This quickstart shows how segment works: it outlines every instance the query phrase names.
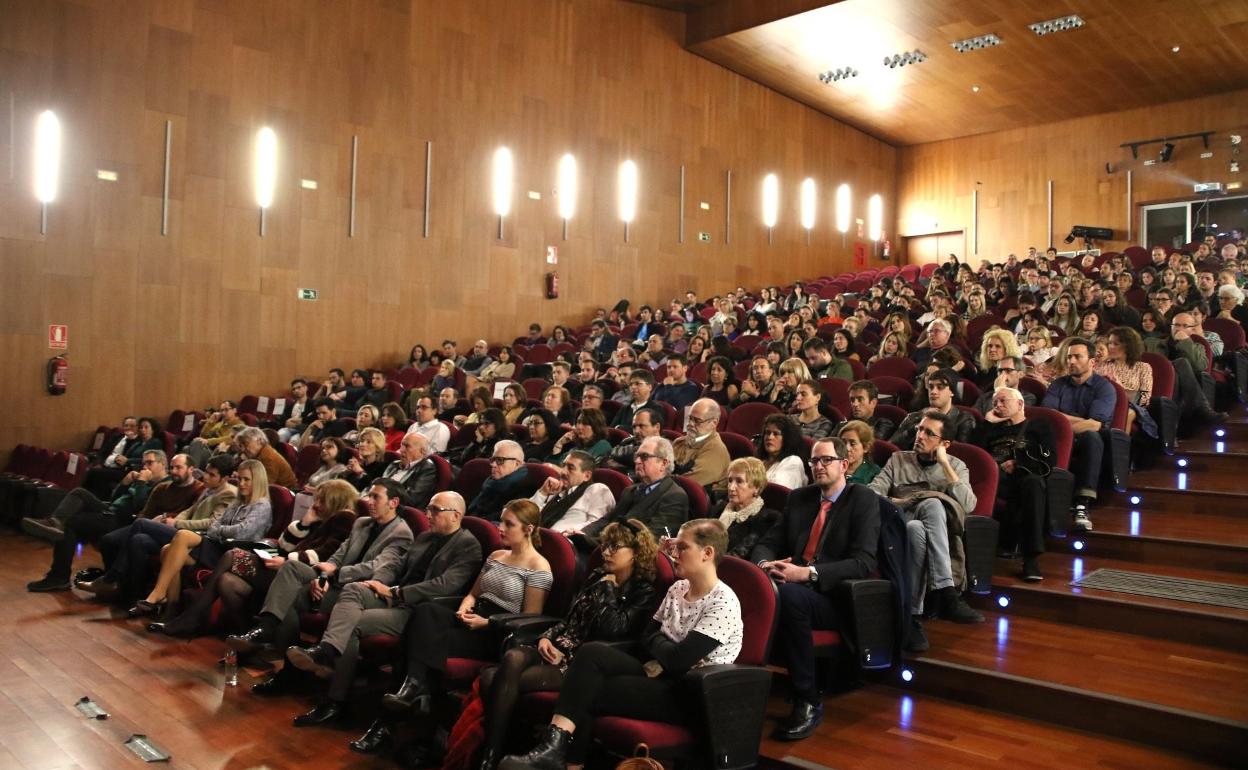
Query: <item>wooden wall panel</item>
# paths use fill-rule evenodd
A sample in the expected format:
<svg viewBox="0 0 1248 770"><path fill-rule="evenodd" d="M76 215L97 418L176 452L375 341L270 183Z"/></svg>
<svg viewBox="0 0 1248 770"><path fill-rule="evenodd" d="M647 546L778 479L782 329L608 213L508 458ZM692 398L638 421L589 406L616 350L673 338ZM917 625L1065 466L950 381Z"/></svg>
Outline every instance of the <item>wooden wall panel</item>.
<svg viewBox="0 0 1248 770"><path fill-rule="evenodd" d="M1047 245L1046 180L1054 180L1053 236L1061 249L1067 248L1061 242L1074 224L1113 228L1117 240L1099 245L1119 250L1129 244L1125 239L1128 223L1126 170L1133 170L1133 242L1139 242L1139 204L1191 197L1194 181L1242 181L1242 174L1229 173L1231 133L1248 134L1248 90L1226 94L1038 126L902 148L899 152L897 231L906 236L965 227L970 244L973 189L979 188L979 256L993 259ZM1159 143L1141 147L1139 160L1119 145L1128 141L1217 130L1211 144L1212 159L1199 158L1204 149L1200 139L1179 140L1171 163L1145 166L1144 161L1158 157Z"/></svg>
<svg viewBox="0 0 1248 770"><path fill-rule="evenodd" d="M415 342L511 340L532 322L582 324L591 310L626 296L636 304L666 300L690 287L706 295L745 283L752 286L845 269L853 253L831 229L833 189L844 180L853 185L856 216L877 191L894 210L897 150L683 50L683 14L614 0L478 0L474 3L382 0L126 0L0 0L0 127L7 127L9 93L16 99L16 165L9 178L7 129L0 138L0 356L5 364L8 408L0 416L0 453L20 440L58 446L77 445L93 427L134 411L164 417L175 407L199 407L225 397L279 392L293 374L320 376L329 366L391 365ZM29 161L34 117L43 108L57 109L66 131L61 194L49 211L49 234L40 236ZM279 134L279 181L262 239L251 183L252 142L264 124ZM50 399L41 385L48 323L70 323L69 394ZM490 161L500 143L516 154L516 191L502 241L490 206ZM628 244L616 216L616 169L629 156L640 167L641 195ZM564 241L554 185L558 157L574 152L581 173L577 211ZM797 186L807 174L819 180L820 221L809 247L797 221ZM772 244L760 222L760 179L773 170L782 180L783 206ZM159 234L166 119L173 122L168 236ZM360 136L356 238L347 238L351 136ZM559 247L560 299L544 300L545 248ZM733 169L732 242L723 242L725 170ZM425 145L433 142L429 237L424 237ZM680 165L687 167L685 242L678 243ZM301 286L320 290L316 304L295 299ZM118 171L118 182L96 180L97 167ZM317 190L301 190L300 179L316 180Z"/></svg>

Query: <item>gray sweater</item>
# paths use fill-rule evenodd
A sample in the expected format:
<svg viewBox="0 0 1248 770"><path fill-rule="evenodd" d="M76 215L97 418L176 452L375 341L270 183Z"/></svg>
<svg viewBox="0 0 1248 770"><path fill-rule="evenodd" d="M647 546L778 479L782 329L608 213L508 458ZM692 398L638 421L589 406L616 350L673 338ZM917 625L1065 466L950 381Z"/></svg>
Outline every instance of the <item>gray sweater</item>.
<svg viewBox="0 0 1248 770"><path fill-rule="evenodd" d="M957 457L949 455L948 459L959 480L956 484L949 481L939 463L923 466L918 461L918 455L913 451L898 451L891 456L881 471L869 485L872 490L883 496L892 497L904 496L908 485L924 483L927 488L947 494L958 502L968 514L973 510L977 502L977 498L969 482L969 473L965 464Z"/></svg>

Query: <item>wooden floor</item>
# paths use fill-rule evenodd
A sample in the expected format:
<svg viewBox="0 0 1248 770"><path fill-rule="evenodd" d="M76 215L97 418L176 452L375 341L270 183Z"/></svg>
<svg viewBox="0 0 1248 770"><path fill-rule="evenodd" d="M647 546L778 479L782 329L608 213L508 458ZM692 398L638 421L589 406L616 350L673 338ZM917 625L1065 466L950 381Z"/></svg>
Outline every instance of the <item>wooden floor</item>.
<svg viewBox="0 0 1248 770"><path fill-rule="evenodd" d="M1043 562L1046 580L1036 585L1016 579L1017 562L998 560L991 594L973 600L989 617L984 625L927 624L932 650L906 663L914 681L890 678L826 700L825 722L812 738L793 744L764 740L763 756L796 766L860 770L875 768L1187 768L1248 765L1248 612L1074 587L1069 580L1102 566L1248 585L1248 484L1248 423L1238 408L1225 437L1199 436L1183 441L1179 454L1132 475L1132 488L1093 511L1094 533L1052 541ZM225 688L217 662L225 646L213 637L186 642L147 635L140 623L76 593L27 594L23 583L42 576L50 556L46 542L3 531L0 543L6 562L0 581L0 685L0 768L118 768L144 765L121 744L133 733L145 734L169 751L177 768L359 768L392 766L390 762L349 753L345 743L365 729L369 715L359 714L348 727L295 730L289 720L311 706L308 698L259 699L247 690L261 671L240 671L240 687ZM72 705L85 694L112 714L106 721L87 720ZM782 681L768 711L775 719L787 712ZM99 563L89 547L79 564Z"/></svg>

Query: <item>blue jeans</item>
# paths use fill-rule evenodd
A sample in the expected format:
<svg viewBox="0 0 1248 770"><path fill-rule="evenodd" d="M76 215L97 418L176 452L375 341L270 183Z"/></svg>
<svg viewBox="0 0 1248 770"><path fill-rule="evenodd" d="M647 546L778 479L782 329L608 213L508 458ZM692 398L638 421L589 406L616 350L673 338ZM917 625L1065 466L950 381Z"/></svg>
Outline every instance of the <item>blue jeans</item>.
<svg viewBox="0 0 1248 770"><path fill-rule="evenodd" d="M170 542L176 532L176 528L148 519L137 519L128 526L117 529L104 536L99 543L99 549L103 557L107 571L106 577L109 581L117 582L126 596L142 590L150 575L149 565L152 559L160 553L162 547Z"/></svg>

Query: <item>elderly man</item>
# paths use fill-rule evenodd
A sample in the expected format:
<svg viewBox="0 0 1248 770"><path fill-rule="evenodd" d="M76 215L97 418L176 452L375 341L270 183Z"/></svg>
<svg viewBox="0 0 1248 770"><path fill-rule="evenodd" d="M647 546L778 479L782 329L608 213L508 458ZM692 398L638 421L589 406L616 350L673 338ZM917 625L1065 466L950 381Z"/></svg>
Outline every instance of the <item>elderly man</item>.
<svg viewBox="0 0 1248 770"><path fill-rule="evenodd" d="M983 391L973 407L982 414L986 416L993 410L995 401L995 392L1001 388L1008 388L1018 390L1020 381L1025 373L1025 365L1021 356L1006 356L999 360L996 366L997 375L992 389ZM1026 406L1036 406L1036 399L1033 394L1023 392L1022 396Z"/></svg>
<svg viewBox="0 0 1248 770"><path fill-rule="evenodd" d="M142 454L142 469L128 472L114 492L112 499L106 504L84 489L74 489L58 504L52 515L52 521L62 523L63 530L49 534L55 536L51 566L44 578L27 584L27 590L31 592L69 591L72 562L79 543L96 542L105 535L129 524L138 516L150 518L183 510L194 501L198 489L190 486L162 484L167 478L167 456L162 450L149 450ZM27 523L40 520L23 519L24 528Z"/></svg>
<svg viewBox="0 0 1248 770"><path fill-rule="evenodd" d="M810 463L816 484L795 489L789 496L782 516L755 545L750 555L778 584L782 630L778 638L783 646L795 695L791 714L773 737L782 740L799 740L809 736L822 720L823 709L817 680L812 630L836 630L841 625L833 597L841 581L866 578L875 570L880 533L879 498L866 487L846 482L846 446L840 438L825 438L814 443Z"/></svg>
<svg viewBox="0 0 1248 770"><path fill-rule="evenodd" d="M401 442L399 452L399 459L389 464L380 477L392 480L399 486L399 497L402 505L424 509L434 494L437 482L437 467L430 457L432 451L428 440L420 434L408 433Z"/></svg>
<svg viewBox="0 0 1248 770"><path fill-rule="evenodd" d="M482 564L482 551L479 541L460 525L465 512L464 499L457 493L450 491L437 494L427 507L431 529L417 536L401 561L392 562L369 578L345 586L330 615L327 628L318 644L309 647L291 646L285 653L292 667L330 680L328 698L310 711L295 718L295 727L324 724L343 716L359 658L359 646L361 637L378 634L401 635L415 605L432 599L463 594L470 588ZM379 719L354 749L368 754L380 748L379 741L389 737L389 721Z"/></svg>
<svg viewBox="0 0 1248 770"><path fill-rule="evenodd" d="M227 636L226 643L236 652L247 653L269 644L283 651L298 639L300 615L316 607L322 612L331 612L343 589L351 583L373 579L376 575L391 576L413 542L412 531L397 513L402 491L396 481L379 478L368 491L369 515L356 520L348 537L327 560L310 565L298 560L287 560L281 565L266 597L256 625L242 634ZM253 691L262 695L281 694L289 689L290 679L280 675L252 686Z"/></svg>
<svg viewBox="0 0 1248 770"><path fill-rule="evenodd" d="M268 436L261 429L254 427L246 427L239 433L237 443L244 459L256 459L264 466L270 484L289 488L293 488L298 484L293 470L285 458L269 444Z"/></svg>
<svg viewBox="0 0 1248 770"><path fill-rule="evenodd" d="M445 452L450 439L450 432L449 427L438 419L438 415L432 396L422 395L417 399L414 410L412 423L407 430L408 435L418 434L427 439L432 453L437 453Z"/></svg>
<svg viewBox="0 0 1248 770"><path fill-rule="evenodd" d="M470 503L467 510L468 514L492 521L499 521L504 505L521 495L521 491L529 476L522 447L514 440L501 440L495 444L490 461L490 475L475 498Z"/></svg>
<svg viewBox="0 0 1248 770"><path fill-rule="evenodd" d="M756 401L770 403L771 394L777 383L774 369L768 359L764 356L756 356L751 360L749 377L741 383L736 403L740 404Z"/></svg>
<svg viewBox="0 0 1248 770"><path fill-rule="evenodd" d="M652 437L644 440L635 455L634 463L637 482L625 490L611 514L590 525L583 532L590 544L609 523L633 518L642 521L657 537L674 536L689 515L689 502L686 493L670 476L675 461L672 443L663 437Z"/></svg>
<svg viewBox="0 0 1248 770"><path fill-rule="evenodd" d="M704 487L716 484L725 479L731 458L716 428L722 413L718 403L707 397L694 402L685 423L685 434L673 443L675 462L675 473L691 480Z"/></svg>
<svg viewBox="0 0 1248 770"><path fill-rule="evenodd" d="M906 647L913 652L922 652L929 647L922 623L925 598L931 592L936 616L959 623L983 622L983 616L969 607L961 596L960 588L965 579L965 558L960 544L966 514L975 507L977 500L969 481L969 470L961 460L948 454L946 432L951 427L948 416L934 408L923 412L912 449L895 452L869 486L877 493L890 498L903 511L910 548L912 616Z"/></svg>
<svg viewBox="0 0 1248 770"><path fill-rule="evenodd" d="M927 345L916 349L912 358L920 372L924 371L935 353L949 344L951 337L951 328L948 321L940 317L931 321L927 326Z"/></svg>
<svg viewBox="0 0 1248 770"><path fill-rule="evenodd" d="M459 367L467 374L475 377L479 376L486 366L494 362L488 352L488 344L485 340L479 339L474 344L470 353Z"/></svg>
<svg viewBox="0 0 1248 770"><path fill-rule="evenodd" d="M949 429L945 435L946 440L966 442L977 425L973 414L960 410L953 402L957 378L950 369L940 369L927 376L926 385L929 407L945 415ZM926 410L918 410L908 414L892 435L890 441L900 447L913 445L919 424Z"/></svg>
<svg viewBox="0 0 1248 770"><path fill-rule="evenodd" d="M572 450L559 467L559 475L546 480L538 491L529 498L542 511L541 526L563 533L582 530L587 526L607 515L617 504L611 491L605 484L593 482L592 478L595 462L593 456L581 450Z"/></svg>
<svg viewBox="0 0 1248 770"><path fill-rule="evenodd" d="M657 407L650 406L638 410L634 413L631 428L631 435L614 447L606 459L606 467L631 474L635 469L634 457L640 446L648 437L661 437L664 415Z"/></svg>
<svg viewBox="0 0 1248 770"><path fill-rule="evenodd" d="M583 388L581 394L582 409L597 409L601 410L605 399L603 389L598 384L586 384Z"/></svg>
<svg viewBox="0 0 1248 770"><path fill-rule="evenodd" d="M128 525L114 530L100 538L97 545L104 562L105 573L94 581L79 583L79 588L105 598L132 599L138 591L145 590L151 558L159 554L162 547L172 541L179 518L185 515L182 528L206 529L236 497L236 491L225 480L233 470L233 459L227 456L217 456L209 460L203 484L195 480L188 456L179 453L170 460L167 480L157 485L148 501L161 507L185 500L187 504L179 511L157 512L150 518L141 515ZM206 500L205 505L200 505L197 498ZM188 517L193 513L200 517L195 519Z"/></svg>
<svg viewBox="0 0 1248 770"><path fill-rule="evenodd" d="M1045 475L1056 455L1055 440L1049 423L1042 419L1026 420L1024 395L1014 387L1000 386L992 394L991 410L985 411L985 422L978 427L971 442L985 449L992 455L999 468L998 497L1009 501L1001 520L1000 550L1011 557L1020 548L1023 556L1022 578L1030 582L1037 582L1043 579L1038 559L1045 549L1046 499Z"/></svg>
<svg viewBox="0 0 1248 770"><path fill-rule="evenodd" d="M1200 383L1199 374L1206 371L1209 361L1205 347L1191 338L1200 334L1200 327L1192 313L1183 312L1175 315L1171 322L1171 334L1164 352L1170 360L1175 371L1175 400L1179 408L1181 424L1189 420L1213 423L1225 422L1227 414L1213 409Z"/></svg>

